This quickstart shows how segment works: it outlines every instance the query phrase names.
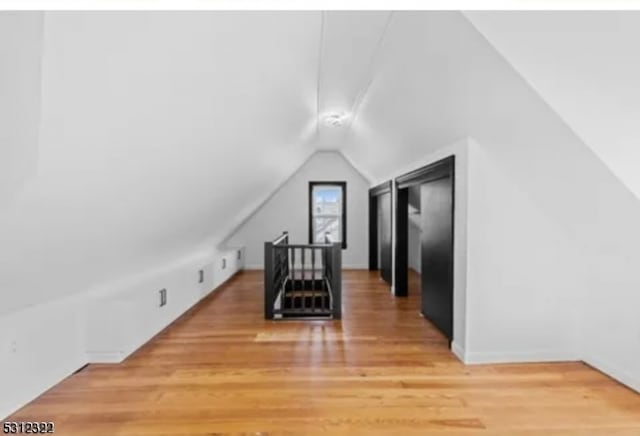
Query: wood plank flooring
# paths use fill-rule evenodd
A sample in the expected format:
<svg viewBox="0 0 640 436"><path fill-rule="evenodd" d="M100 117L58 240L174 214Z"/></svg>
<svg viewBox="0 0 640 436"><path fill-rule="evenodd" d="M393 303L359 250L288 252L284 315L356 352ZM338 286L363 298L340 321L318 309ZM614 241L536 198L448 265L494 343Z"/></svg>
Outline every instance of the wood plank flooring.
<svg viewBox="0 0 640 436"><path fill-rule="evenodd" d="M586 365L578 363L463 366L449 351L445 339L418 314L419 298L417 291L407 298L393 298L376 274L365 271L344 271L344 320L340 321L265 321L262 316L262 272L243 272L120 365L93 365L70 377L16 413L9 420L50 420L56 422L56 435L98 435L206 435L229 434L264 435L355 435L359 434L436 435L580 435L640 435L640 396Z"/></svg>

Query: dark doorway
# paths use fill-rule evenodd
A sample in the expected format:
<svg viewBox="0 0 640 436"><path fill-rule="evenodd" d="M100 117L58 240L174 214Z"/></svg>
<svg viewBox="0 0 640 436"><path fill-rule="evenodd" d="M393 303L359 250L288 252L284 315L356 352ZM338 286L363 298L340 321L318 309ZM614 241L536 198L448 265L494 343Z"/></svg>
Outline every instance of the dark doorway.
<svg viewBox="0 0 640 436"><path fill-rule="evenodd" d="M380 270L381 278L391 285L392 279L392 182L390 181L370 189L369 194L369 270Z"/></svg>
<svg viewBox="0 0 640 436"><path fill-rule="evenodd" d="M421 276L422 266L421 257L421 248L422 226L423 228L421 209L421 185L417 184L407 188L408 192L408 230L407 234L408 254L408 294L421 295L421 285L422 281Z"/></svg>
<svg viewBox="0 0 640 436"><path fill-rule="evenodd" d="M407 174L396 179L396 236L395 289L397 296L407 296L410 288L409 284L410 248L415 247L418 241L409 239L410 225L419 225L419 233L412 233L412 238L419 237L419 260L421 283L419 288L421 292L421 313L451 340L453 332L453 246L454 232L453 228L454 206L454 156L447 158ZM413 224L409 216L416 207L416 201L419 206L418 217ZM418 200L410 201L417 196Z"/></svg>

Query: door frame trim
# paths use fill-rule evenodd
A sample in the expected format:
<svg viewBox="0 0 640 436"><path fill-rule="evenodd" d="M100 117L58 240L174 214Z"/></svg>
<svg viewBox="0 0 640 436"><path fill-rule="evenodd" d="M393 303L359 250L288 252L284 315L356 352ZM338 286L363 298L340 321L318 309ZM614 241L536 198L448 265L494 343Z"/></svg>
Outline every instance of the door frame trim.
<svg viewBox="0 0 640 436"><path fill-rule="evenodd" d="M377 248L378 244L378 197L383 194L389 193L393 196L392 180L388 180L388 181L375 186L369 189L369 270L374 271L379 269ZM391 199L392 203L390 210L391 227L393 228L393 199ZM393 246L393 231L392 232L392 248Z"/></svg>
<svg viewBox="0 0 640 436"><path fill-rule="evenodd" d="M413 185L420 184L443 177L455 175L455 156L452 155L400 176L395 179L396 183L396 190L406 188Z"/></svg>
<svg viewBox="0 0 640 436"><path fill-rule="evenodd" d="M449 156L395 178L395 196L396 200L395 217L394 286L395 296L408 297L408 187L450 176L452 187L452 212L451 216L452 240L451 249L454 253L453 260L455 262L454 242L455 238L455 155ZM452 264L451 272L453 284L454 269Z"/></svg>

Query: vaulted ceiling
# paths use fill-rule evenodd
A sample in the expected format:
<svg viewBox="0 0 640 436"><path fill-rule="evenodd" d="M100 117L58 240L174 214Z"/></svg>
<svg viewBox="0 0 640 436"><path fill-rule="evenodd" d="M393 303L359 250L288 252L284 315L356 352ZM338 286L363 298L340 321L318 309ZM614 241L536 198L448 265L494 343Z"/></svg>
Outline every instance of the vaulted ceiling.
<svg viewBox="0 0 640 436"><path fill-rule="evenodd" d="M640 87L638 83L640 75L640 59L637 55L640 45L640 11L600 11L596 12L564 11L491 12L475 11L464 13L487 39L530 84L538 93L635 195L640 197L640 177L638 169L640 162Z"/></svg>
<svg viewBox="0 0 640 436"><path fill-rule="evenodd" d="M478 64L474 49L494 50L484 34L591 147L607 149L607 131L621 151L636 138L630 113L635 113L635 94L624 94L625 105L615 108L627 86L612 83L619 75L605 64L596 72L588 55L590 50L607 51L608 44L587 41L570 66L565 56L580 43L581 36L559 32L567 24L545 16L517 17L517 27L502 13L470 14L471 22L459 12L101 12L0 13L0 76L2 140L0 208L0 287L15 296L1 311L81 290L220 242L317 149L339 150L373 182L442 146L477 130L482 83L470 68ZM631 24L610 18L598 22L608 41L629 38L626 48L633 49ZM346 114L342 128L328 127L323 117L334 112ZM612 109L619 116L610 125L595 127L593 120ZM616 154L620 172L630 177L629 161ZM537 38L549 29L549 20L559 28L547 38ZM631 85L635 62L622 74ZM624 50L605 57L622 63ZM604 78L610 86L600 89L592 84ZM586 29L590 19L578 16L577 22ZM577 69L585 74L580 82L574 80ZM602 104L599 109L588 109L587 102Z"/></svg>
<svg viewBox="0 0 640 436"><path fill-rule="evenodd" d="M322 114L333 110L352 111L371 73L371 60L390 13L254 12L55 12L47 13L2 13L2 47L3 125L9 127L3 141L3 182L0 237L3 247L0 271L1 288L13 295L1 311L85 289L94 284L109 281L219 242L317 149L337 149L344 130L336 132L322 123Z"/></svg>

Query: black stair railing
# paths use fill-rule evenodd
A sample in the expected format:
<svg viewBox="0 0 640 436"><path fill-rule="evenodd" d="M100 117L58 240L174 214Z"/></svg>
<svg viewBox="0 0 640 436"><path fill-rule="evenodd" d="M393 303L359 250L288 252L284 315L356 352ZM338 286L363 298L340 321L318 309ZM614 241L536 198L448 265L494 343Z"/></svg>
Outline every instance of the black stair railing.
<svg viewBox="0 0 640 436"><path fill-rule="evenodd" d="M273 241L265 243L265 264L264 277L265 299L264 311L266 319L299 318L327 318L340 319L342 314L341 305L341 243L332 241L331 237L327 235L324 243L312 244L289 244L289 233L285 232Z"/></svg>

